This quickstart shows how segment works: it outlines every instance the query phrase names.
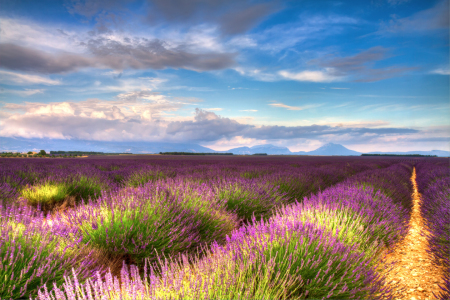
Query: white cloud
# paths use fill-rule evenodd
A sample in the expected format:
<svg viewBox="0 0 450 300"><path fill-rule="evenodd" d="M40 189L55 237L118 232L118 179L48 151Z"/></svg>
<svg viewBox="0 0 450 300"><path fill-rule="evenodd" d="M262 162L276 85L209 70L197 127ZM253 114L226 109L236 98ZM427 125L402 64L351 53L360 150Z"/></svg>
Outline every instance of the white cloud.
<svg viewBox="0 0 450 300"><path fill-rule="evenodd" d="M2 70L0 70L0 81L3 83L15 84L20 85L38 84L51 85L58 85L62 83L58 80L54 80L47 77L35 75L25 74Z"/></svg>
<svg viewBox="0 0 450 300"><path fill-rule="evenodd" d="M204 108L204 110L209 111L221 111L224 109L222 108Z"/></svg>
<svg viewBox="0 0 450 300"><path fill-rule="evenodd" d="M53 115L62 116L75 115L75 111L71 105L71 104L67 102L66 102L61 103L44 105L37 105L30 107L28 111L24 114L27 115L40 115L55 116Z"/></svg>
<svg viewBox="0 0 450 300"><path fill-rule="evenodd" d="M46 103L26 102L23 104L16 104L8 103L3 106L3 111L25 111L24 116L70 116L84 118L114 120L125 122L129 121L133 122L137 121L142 122L149 120L162 120L164 113L177 111L194 100L183 98L172 98L147 90L139 91L123 93L116 96L115 100L109 101L97 99L90 99L78 102L58 102Z"/></svg>
<svg viewBox="0 0 450 300"><path fill-rule="evenodd" d="M250 109L248 110L240 110L238 111L249 112L255 112L259 111L254 109Z"/></svg>
<svg viewBox="0 0 450 300"><path fill-rule="evenodd" d="M28 20L16 18L3 17L0 19L1 39L2 43L12 43L21 45L37 47L42 50L62 50L64 51L80 53L84 52L84 47L80 45L80 33L72 31L58 29L58 25L47 26Z"/></svg>
<svg viewBox="0 0 450 300"><path fill-rule="evenodd" d="M232 38L228 43L228 45L233 46L239 48L248 48L255 47L257 46L257 42L254 39L247 35L242 35Z"/></svg>
<svg viewBox="0 0 450 300"><path fill-rule="evenodd" d="M31 96L37 94L44 93L45 90L43 89L33 89L17 90L5 89L1 89L0 91L1 93L5 93L14 94L22 97L26 97Z"/></svg>
<svg viewBox="0 0 450 300"><path fill-rule="evenodd" d="M276 102L268 104L275 107L285 108L289 110L301 110L318 107L324 105L324 104L307 105L303 106L290 106L279 102Z"/></svg>
<svg viewBox="0 0 450 300"><path fill-rule="evenodd" d="M246 147L251 147L256 145L265 144L267 143L267 140L263 140L252 138L246 138L242 136L234 136L236 137L228 138L222 138L218 140L211 143L206 143L202 144L202 146L210 148L217 151L223 151L228 150L234 148L248 146Z"/></svg>
<svg viewBox="0 0 450 300"><path fill-rule="evenodd" d="M342 90L346 90L350 88L345 88L333 87L329 88L331 89Z"/></svg>
<svg viewBox="0 0 450 300"><path fill-rule="evenodd" d="M254 78L255 79L260 81L271 82L280 80L280 76L279 75L266 72L260 69L254 68L248 68L240 66L241 67L235 67L234 70L238 72L240 75Z"/></svg>
<svg viewBox="0 0 450 300"><path fill-rule="evenodd" d="M433 74L446 75L450 75L450 67L444 67L442 68L438 68L434 70L433 70L429 73Z"/></svg>
<svg viewBox="0 0 450 300"><path fill-rule="evenodd" d="M301 107L291 106L281 103L270 103L272 104L268 104L275 107L278 107L285 108L289 110L301 110L305 109Z"/></svg>
<svg viewBox="0 0 450 300"><path fill-rule="evenodd" d="M169 120L165 117L166 111L178 109L170 106L163 108L143 100L124 100L106 101L94 99L80 102L65 102L46 104L41 103L5 104L2 109L8 111L24 111L26 113L0 114L0 136L9 137L70 139L109 141L124 141L128 140L141 141L194 142L226 148L243 145L252 145L274 141L280 145L281 141L305 139L310 140L332 140L349 143L370 143L378 138L389 138L402 137L406 139L413 134L421 133L419 131L407 128L384 128L376 127L369 128L357 126L335 126L314 124L309 126L271 126L267 125L257 126L249 124L244 124L234 119L218 116L214 112L195 109L195 115L190 118L173 118ZM446 133L429 133L421 138L442 140Z"/></svg>
<svg viewBox="0 0 450 300"><path fill-rule="evenodd" d="M366 127L364 128L369 128L384 127L390 125L390 123L386 121L381 120L378 120L374 121L341 121L343 122L329 121L318 122L315 124L322 125L328 125L336 127L357 128Z"/></svg>
<svg viewBox="0 0 450 300"><path fill-rule="evenodd" d="M284 71L279 71L278 74L282 76L285 79L300 81L311 82L330 82L342 80L342 78L338 76L334 76L331 74L332 70L333 69L327 69L324 71L309 71L309 70L297 72L293 72L282 70Z"/></svg>

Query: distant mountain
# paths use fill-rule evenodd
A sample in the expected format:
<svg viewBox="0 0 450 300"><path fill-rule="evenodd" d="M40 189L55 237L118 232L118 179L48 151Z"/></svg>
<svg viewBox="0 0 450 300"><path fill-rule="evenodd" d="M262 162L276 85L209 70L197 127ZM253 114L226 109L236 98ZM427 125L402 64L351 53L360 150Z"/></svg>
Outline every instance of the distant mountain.
<svg viewBox="0 0 450 300"><path fill-rule="evenodd" d="M322 155L326 156L337 155L347 156L352 155L360 155L361 153L354 151L350 150L339 144L329 143L315 150L307 152L304 151L292 152L286 147L279 147L269 144L253 146L254 147L240 147L227 150L221 152L230 152L234 154L248 154L265 153L273 155Z"/></svg>
<svg viewBox="0 0 450 300"><path fill-rule="evenodd" d="M450 151L436 150L433 150L429 151L417 151L399 152L369 152L369 154L411 154L430 155L435 155L439 157L450 157Z"/></svg>
<svg viewBox="0 0 450 300"><path fill-rule="evenodd" d="M248 154L265 153L274 155L291 154L293 153L286 147L278 147L270 144L266 144L264 145L259 145L251 147L241 147L230 149L226 151L220 151L222 152L226 152L230 153L243 155L244 154Z"/></svg>
<svg viewBox="0 0 450 300"><path fill-rule="evenodd" d="M270 155L318 155L331 156L335 155L350 156L361 155L361 153L356 151L351 150L339 144L329 143L324 145L313 151L304 151L292 152L286 147L280 147L269 144L259 145L251 147L240 147L231 149L224 151L216 151L200 145L191 143L174 143L152 142L123 142L101 141L75 140L49 139L40 139L36 138L32 139L18 138L0 137L0 152L7 151L18 152L46 150L47 151L90 151L110 153L122 153L127 152L137 154L167 152L192 152L197 153L201 152L212 153L231 153L239 155L262 153L266 153ZM450 157L450 151L433 150L431 151L388 152L370 152L370 154L411 154L434 155L442 157Z"/></svg>
<svg viewBox="0 0 450 300"><path fill-rule="evenodd" d="M362 154L359 152L348 149L340 144L329 143L322 146L315 150L304 153L307 155L319 155L330 156L334 155L347 156L358 156ZM305 155L302 153L298 152L294 154Z"/></svg>
<svg viewBox="0 0 450 300"><path fill-rule="evenodd" d="M128 152L137 154L142 153L176 152L217 152L212 149L195 144L187 143L172 143L150 142L124 142L102 141L74 140L50 139L34 139L14 138L0 137L0 152L5 151L13 151L22 152L34 150L59 151L90 151L110 153L121 153Z"/></svg>

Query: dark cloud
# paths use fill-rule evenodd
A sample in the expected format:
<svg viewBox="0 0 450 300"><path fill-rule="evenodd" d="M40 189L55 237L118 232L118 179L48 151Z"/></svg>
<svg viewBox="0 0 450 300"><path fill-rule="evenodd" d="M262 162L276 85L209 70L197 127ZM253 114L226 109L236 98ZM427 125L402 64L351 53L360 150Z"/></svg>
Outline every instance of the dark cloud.
<svg viewBox="0 0 450 300"><path fill-rule="evenodd" d="M265 17L279 10L280 6L277 1L273 1L257 2L249 0L147 0L146 11L146 20L152 24L166 22L182 24L188 26L201 23L208 23L217 24L224 34L237 34L247 31L260 22ZM104 14L111 11L119 13L126 10L127 5L136 0L71 0L67 6L69 12L91 18L97 15L97 30L100 32L107 32L108 27L105 23L104 18L99 18L99 15Z"/></svg>
<svg viewBox="0 0 450 300"><path fill-rule="evenodd" d="M88 40L85 44L90 55L73 54L69 53L51 54L39 50L28 48L13 44L0 44L0 66L9 69L14 70L29 71L41 73L57 73L70 72L85 67L98 67L109 68L118 70L129 69L152 69L181 68L202 71L207 71L227 68L235 64L235 53L217 53L213 52L201 53L193 53L186 50L184 46L180 46L175 48L168 48L164 41L158 40L147 40L141 39L139 43L122 43L102 38Z"/></svg>
<svg viewBox="0 0 450 300"><path fill-rule="evenodd" d="M260 3L262 4L257 4L232 13L225 14L220 20L221 29L223 33L232 35L233 34L238 34L249 30L256 25L266 16L274 12L275 8L273 4L269 3Z"/></svg>
<svg viewBox="0 0 450 300"><path fill-rule="evenodd" d="M386 135L409 134L418 132L417 130L404 128L379 128L375 129L371 128L355 128L335 127L324 125L311 125L309 126L295 126L291 127L283 126L267 126L247 128L243 134L244 137L260 139L286 139L305 138L312 139L326 135L348 135L358 137L365 134Z"/></svg>
<svg viewBox="0 0 450 300"><path fill-rule="evenodd" d="M150 7L148 15L148 21L155 22L165 20L171 22L181 23L186 25L206 22L217 24L223 34L239 34L247 31L260 22L265 17L279 10L280 6L277 1L273 2L254 3L253 1L245 0L149 0Z"/></svg>
<svg viewBox="0 0 450 300"><path fill-rule="evenodd" d="M116 69L125 69L129 68L136 69L153 69L176 68L194 69L200 71L205 71L223 69L231 66L235 63L234 58L236 54L232 53L216 53L212 52L202 53L192 53L187 51L185 46L182 45L174 48L169 48L165 42L157 39L151 40L141 39L139 43L128 44L103 38L89 40L87 44L88 50L101 61L103 65Z"/></svg>
<svg viewBox="0 0 450 300"><path fill-rule="evenodd" d="M224 138L230 138L236 136L242 136L246 138L251 138L265 140L292 139L302 138L313 139L327 135L348 135L356 137L360 137L366 134L378 136L406 134L410 134L418 132L418 130L405 128L355 128L335 127L324 125L296 126L263 126L259 127L252 125L242 124L228 118L221 117L212 112L196 109L195 121L170 122L165 133L174 137L183 137L185 141L189 140L196 141L212 141Z"/></svg>
<svg viewBox="0 0 450 300"><path fill-rule="evenodd" d="M237 134L250 127L250 125L241 124L234 120L217 116L215 113L202 110L197 108L195 119L194 121L180 121L170 122L167 127L166 134L177 140L181 138L185 141L193 140L198 141L214 141L221 138L230 138L240 134Z"/></svg>
<svg viewBox="0 0 450 300"><path fill-rule="evenodd" d="M69 12L73 14L78 14L90 18L101 12L105 11L116 10L123 10L126 5L130 3L135 2L135 0L72 0L67 2L66 6Z"/></svg>
<svg viewBox="0 0 450 300"><path fill-rule="evenodd" d="M373 68L376 62L384 60L392 56L390 49L380 46L370 48L352 56L343 57L327 56L319 59L309 60L309 64L317 65L323 68L330 68L331 75L336 76L349 76L353 77L353 80L357 82L370 82L377 81L393 77L415 69L410 67L396 67L396 66L385 68Z"/></svg>
<svg viewBox="0 0 450 300"><path fill-rule="evenodd" d="M449 143L450 141L450 136L445 136L447 137L433 137L421 138L409 139L409 141L414 142L420 143L427 142L445 142Z"/></svg>
<svg viewBox="0 0 450 300"><path fill-rule="evenodd" d="M414 14L408 17L400 18L397 15L393 15L391 20L387 23L383 23L378 34L384 34L389 33L393 34L406 33L412 34L425 33L433 30L446 29L448 33L449 25L449 0L445 0L439 2L432 7Z"/></svg>
<svg viewBox="0 0 450 300"><path fill-rule="evenodd" d="M368 69L361 73L361 77L363 78L353 80L356 82L373 82L391 78L397 76L399 76L407 72L412 71L418 69L414 67L387 67L389 68Z"/></svg>
<svg viewBox="0 0 450 300"><path fill-rule="evenodd" d="M120 94L115 98L121 102L132 103L138 102L138 100L149 96L155 96L161 94L157 92L153 92L149 90L141 90L139 91L135 91L127 93Z"/></svg>
<svg viewBox="0 0 450 300"><path fill-rule="evenodd" d="M309 61L309 63L318 65L322 67L330 67L336 70L337 75L345 75L350 72L359 72L366 69L368 65L372 65L374 62L382 60L387 58L388 56L389 49L379 46L370 48L355 55L346 57L336 57L330 56L322 58Z"/></svg>
<svg viewBox="0 0 450 300"><path fill-rule="evenodd" d="M38 50L24 47L8 43L0 44L0 67L2 67L13 70L30 71L42 73L60 73L74 71L83 67L93 66L92 61L79 55L67 53L62 53L58 55L51 54Z"/></svg>
<svg viewBox="0 0 450 300"><path fill-rule="evenodd" d="M148 17L150 22L164 19L171 22L191 22L196 19L200 19L209 18L228 3L238 2L231 0L180 0L148 0L149 6Z"/></svg>

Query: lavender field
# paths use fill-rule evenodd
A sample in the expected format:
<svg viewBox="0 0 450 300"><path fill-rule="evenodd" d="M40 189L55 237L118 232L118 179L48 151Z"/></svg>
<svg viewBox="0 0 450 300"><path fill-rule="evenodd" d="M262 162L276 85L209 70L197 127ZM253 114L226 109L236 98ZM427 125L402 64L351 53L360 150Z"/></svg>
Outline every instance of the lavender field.
<svg viewBox="0 0 450 300"><path fill-rule="evenodd" d="M390 267L382 264L385 253L407 234L413 205L411 177L415 169L419 191L423 194L421 214L425 220L430 244L429 252L436 264L448 271L437 298L448 299L450 279L449 253L450 185L448 159L433 158L269 156L265 157L111 156L107 158L48 159L0 158L0 299L313 299L393 299L393 291L385 276Z"/></svg>

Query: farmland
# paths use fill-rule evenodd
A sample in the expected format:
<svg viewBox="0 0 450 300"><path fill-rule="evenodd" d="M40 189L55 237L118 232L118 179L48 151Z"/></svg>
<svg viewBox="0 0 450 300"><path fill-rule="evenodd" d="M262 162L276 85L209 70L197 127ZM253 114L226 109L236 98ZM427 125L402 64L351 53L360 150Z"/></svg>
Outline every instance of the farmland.
<svg viewBox="0 0 450 300"><path fill-rule="evenodd" d="M356 298L387 299L399 297L398 288L390 281L395 264L385 264L386 256L395 252L410 232L413 217L423 219L423 235L428 248L422 252L430 257L430 268L438 268L443 273L433 290L427 290L430 298L448 299L449 293L449 258L450 180L448 159L396 157L200 156L116 156L75 159L0 159L1 236L0 241L0 299L7 299L218 299L338 299ZM415 189L420 193L421 203L412 201Z"/></svg>

